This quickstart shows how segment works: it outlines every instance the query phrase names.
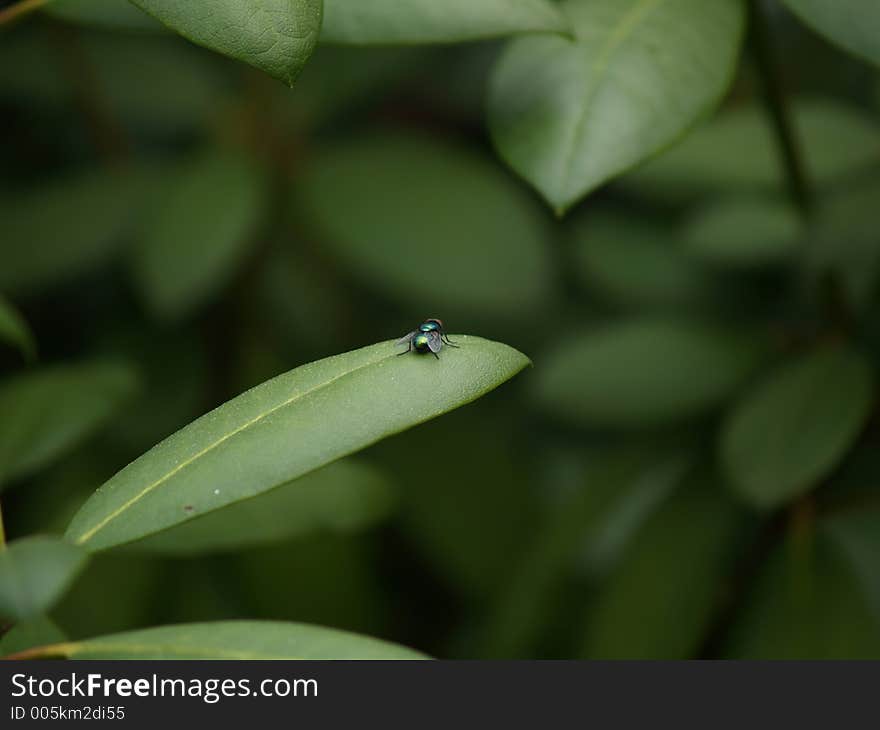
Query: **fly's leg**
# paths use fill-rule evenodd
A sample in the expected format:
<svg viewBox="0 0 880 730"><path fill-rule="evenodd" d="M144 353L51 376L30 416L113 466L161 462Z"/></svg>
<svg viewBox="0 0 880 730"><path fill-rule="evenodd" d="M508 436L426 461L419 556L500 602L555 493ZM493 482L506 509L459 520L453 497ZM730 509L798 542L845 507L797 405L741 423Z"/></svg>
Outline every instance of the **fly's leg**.
<svg viewBox="0 0 880 730"><path fill-rule="evenodd" d="M459 348L459 345L458 345L453 342L444 334L442 337L445 344L451 347L455 348Z"/></svg>
<svg viewBox="0 0 880 730"><path fill-rule="evenodd" d="M412 342L408 343L408 348L407 350L397 354L397 356L400 356L408 354L412 349Z"/></svg>
<svg viewBox="0 0 880 730"><path fill-rule="evenodd" d="M432 351L432 353L437 360L439 360L439 355L437 353L433 353Z"/></svg>

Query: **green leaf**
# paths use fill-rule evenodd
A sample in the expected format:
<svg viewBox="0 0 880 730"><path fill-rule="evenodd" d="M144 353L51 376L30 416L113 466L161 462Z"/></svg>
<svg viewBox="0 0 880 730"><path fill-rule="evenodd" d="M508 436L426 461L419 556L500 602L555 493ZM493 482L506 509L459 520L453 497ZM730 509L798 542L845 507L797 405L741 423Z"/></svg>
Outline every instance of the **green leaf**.
<svg viewBox="0 0 880 730"><path fill-rule="evenodd" d="M226 151L212 149L172 174L159 204L150 219L142 238L133 251L133 275L152 312L161 319L176 319L189 314L227 284L246 255L264 218L268 193L266 175L251 159Z"/></svg>
<svg viewBox="0 0 880 730"><path fill-rule="evenodd" d="M246 660L289 659L318 660L345 659L400 660L427 659L425 655L404 647L357 634L305 624L265 621L220 621L166 626L121 633L46 647L29 652L29 656L61 656L71 659L223 659Z"/></svg>
<svg viewBox="0 0 880 730"><path fill-rule="evenodd" d="M860 354L842 346L829 346L783 365L750 391L728 416L720 436L721 458L733 488L743 499L758 507L772 508L812 489L836 466L854 443L870 414L874 388L871 366Z"/></svg>
<svg viewBox="0 0 880 730"><path fill-rule="evenodd" d="M790 10L805 23L832 42L853 53L880 66L880 6L873 0L836 0L832 3L822 0L783 0Z"/></svg>
<svg viewBox="0 0 880 730"><path fill-rule="evenodd" d="M792 536L763 562L761 573L733 629L725 651L725 658L753 660L776 659L880 659L880 626L871 615L869 607L852 571L835 545L820 532Z"/></svg>
<svg viewBox="0 0 880 730"><path fill-rule="evenodd" d="M554 503L543 517L536 515L532 521L537 524L537 535L520 560L513 554L514 564L506 569L510 576L505 589L499 592L487 626L486 651L490 658L524 658L533 656L538 640L554 620L554 607L567 582L586 577L592 580L613 568L635 533L672 491L678 488L693 462L692 455L677 444L640 442L632 445L586 449L580 448L576 458L566 452L551 454L545 465L540 491L556 493ZM521 530L522 536L536 531L533 525L529 531Z"/></svg>
<svg viewBox="0 0 880 730"><path fill-rule="evenodd" d="M21 375L3 382L0 386L0 483L33 473L56 459L107 423L136 391L137 379L133 370L127 365L117 362L95 362L82 364L59 366Z"/></svg>
<svg viewBox="0 0 880 730"><path fill-rule="evenodd" d="M448 587L464 601L485 602L508 580L524 545L523 536L533 527L536 502L525 459L519 458L513 432L514 414L503 415L488 408L465 409L427 424L381 446L377 451L387 469L406 479L395 523L423 562L433 570L441 584ZM450 478L450 468L423 469L425 452L452 455L459 464L467 464L467 468L456 468L455 478Z"/></svg>
<svg viewBox="0 0 880 730"><path fill-rule="evenodd" d="M687 419L719 405L732 394L756 365L762 349L758 343L738 333L707 325L677 320L632 320L624 323L609 325L597 331L568 334L561 343L544 357L536 385L536 399L543 409L572 422L596 427L649 427Z"/></svg>
<svg viewBox="0 0 880 730"><path fill-rule="evenodd" d="M0 638L0 657L19 652L37 646L62 642L66 640L66 636L51 620L44 616L38 616L26 621L18 623Z"/></svg>
<svg viewBox="0 0 880 730"><path fill-rule="evenodd" d="M131 174L102 172L60 180L22 191L8 192L0 197L0 218L3 222L3 235L0 239L0 289L9 292L29 292L58 283L104 263L124 241L122 235L132 220L140 178Z"/></svg>
<svg viewBox="0 0 880 730"><path fill-rule="evenodd" d="M688 250L704 261L722 266L737 267L755 267L789 258L796 252L803 239L805 227L797 210L790 204L766 198L745 198L736 197L723 199L702 208L687 221L682 232L682 238Z"/></svg>
<svg viewBox="0 0 880 730"><path fill-rule="evenodd" d="M758 104L745 104L725 112L688 135L682 143L624 178L622 184L656 198L675 200L697 197L715 192L781 190L785 185L785 172L779 160L778 144L764 108ZM824 187L880 162L880 130L876 123L859 110L829 99L801 97L792 100L793 121L803 150L810 179Z"/></svg>
<svg viewBox="0 0 880 730"><path fill-rule="evenodd" d="M711 484L698 484L673 498L652 517L637 536L602 590L590 617L584 647L584 656L593 659L680 659L693 658L713 614L715 601L731 562L733 544L741 526L741 513L727 497L711 490Z"/></svg>
<svg viewBox="0 0 880 730"><path fill-rule="evenodd" d="M453 42L495 37L525 32L555 31L560 32L568 30L566 20L550 0L446 0L442 4L429 0L325 0L324 20L320 40L331 43L378 44Z"/></svg>
<svg viewBox="0 0 880 730"><path fill-rule="evenodd" d="M163 26L130 3L123 0L51 0L43 9L45 13L62 20L117 31L150 31L163 30Z"/></svg>
<svg viewBox="0 0 880 730"><path fill-rule="evenodd" d="M551 36L522 38L511 43L493 73L489 97L489 127L500 155L538 190L557 211L562 212L587 193L669 145L719 101L733 76L744 23L744 5L736 0L568 0L561 5L575 29L576 41Z"/></svg>
<svg viewBox="0 0 880 730"><path fill-rule="evenodd" d="M310 171L295 190L300 205L329 248L357 275L427 312L437 307L460 312L481 312L513 317L538 309L550 294L550 262L547 247L547 227L540 208L493 163L460 146L408 133L386 132L339 144L315 154Z"/></svg>
<svg viewBox="0 0 880 730"><path fill-rule="evenodd" d="M506 345L461 334L458 349L444 348L438 360L428 356L396 356L403 349L388 341L304 365L247 391L177 432L115 475L86 502L66 532L74 542L95 550L129 542L279 486L379 440L472 401L507 380L529 364L528 358Z"/></svg>
<svg viewBox="0 0 880 730"><path fill-rule="evenodd" d="M130 0L137 6L192 42L250 64L291 86L294 82L316 46L322 18L322 0L262 0L257 4L240 2L236 0L194 0L184 3L173 0Z"/></svg>
<svg viewBox="0 0 880 730"><path fill-rule="evenodd" d="M848 560L854 572L860 581L865 594L873 609L876 620L880 623L880 509L869 509L861 511L829 516L823 522L821 526L823 530L838 546L842 555Z"/></svg>
<svg viewBox="0 0 880 730"><path fill-rule="evenodd" d="M880 200L880 185L876 179L867 178L863 183L848 186L835 194L825 195L816 213L809 240L806 259L806 289L821 290L823 280L827 280L829 276L838 282L844 296L844 303L857 312L862 312L875 301L875 293L880 271L880 248L877 244L876 216Z"/></svg>
<svg viewBox="0 0 880 730"><path fill-rule="evenodd" d="M360 530L386 516L393 502L392 488L384 473L364 464L341 460L255 498L245 500L133 543L131 548L175 555L196 554L215 551L227 551L301 536L324 530L343 532Z"/></svg>
<svg viewBox="0 0 880 730"><path fill-rule="evenodd" d="M59 538L37 536L14 541L8 544L5 550L0 550L0 617L14 621L26 620L44 614L58 600L84 566L88 555L83 550Z"/></svg>
<svg viewBox="0 0 880 730"><path fill-rule="evenodd" d="M16 347L20 350L27 360L33 360L36 355L36 348L33 336L27 324L21 316L4 297L0 294L0 340Z"/></svg>
<svg viewBox="0 0 880 730"><path fill-rule="evenodd" d="M602 299L622 309L669 308L695 304L709 297L711 282L706 272L685 253L670 228L658 222L635 219L630 214L587 211L586 215L579 216L571 232L574 259L585 286Z"/></svg>

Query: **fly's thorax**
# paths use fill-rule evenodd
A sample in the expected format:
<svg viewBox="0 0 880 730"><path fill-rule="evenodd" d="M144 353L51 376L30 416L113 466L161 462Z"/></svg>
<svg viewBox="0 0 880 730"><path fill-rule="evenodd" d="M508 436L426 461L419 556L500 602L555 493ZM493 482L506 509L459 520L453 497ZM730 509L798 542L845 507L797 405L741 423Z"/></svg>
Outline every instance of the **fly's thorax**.
<svg viewBox="0 0 880 730"><path fill-rule="evenodd" d="M419 331L423 332L442 331L442 321L435 319L428 319L419 326Z"/></svg>

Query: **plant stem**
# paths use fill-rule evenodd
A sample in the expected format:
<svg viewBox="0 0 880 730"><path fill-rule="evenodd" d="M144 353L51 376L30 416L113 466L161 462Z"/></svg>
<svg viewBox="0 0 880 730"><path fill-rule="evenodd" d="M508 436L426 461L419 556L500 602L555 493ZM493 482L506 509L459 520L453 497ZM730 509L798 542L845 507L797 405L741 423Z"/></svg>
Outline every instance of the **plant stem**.
<svg viewBox="0 0 880 730"><path fill-rule="evenodd" d="M48 2L48 0L21 0L21 1L4 9L0 10L0 25L10 22L29 12L36 10Z"/></svg>
<svg viewBox="0 0 880 730"><path fill-rule="evenodd" d="M808 217L812 209L813 195L786 98L783 82L765 13L761 0L748 0L752 50L759 72L767 106L773 125L783 163L785 168L790 195L804 217Z"/></svg>

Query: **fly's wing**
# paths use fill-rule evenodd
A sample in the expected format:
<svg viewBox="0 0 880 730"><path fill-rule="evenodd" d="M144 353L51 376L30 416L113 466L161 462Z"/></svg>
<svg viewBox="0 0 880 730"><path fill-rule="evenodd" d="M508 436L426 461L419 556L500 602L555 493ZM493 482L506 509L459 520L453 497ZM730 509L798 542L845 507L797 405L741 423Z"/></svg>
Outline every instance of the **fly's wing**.
<svg viewBox="0 0 880 730"><path fill-rule="evenodd" d="M441 336L440 332L435 330L427 333L428 337L428 346L431 352L435 354L439 352L442 347L442 343Z"/></svg>
<svg viewBox="0 0 880 730"><path fill-rule="evenodd" d="M395 342L395 346L405 344L407 344L415 333L415 331L411 331L405 335Z"/></svg>

